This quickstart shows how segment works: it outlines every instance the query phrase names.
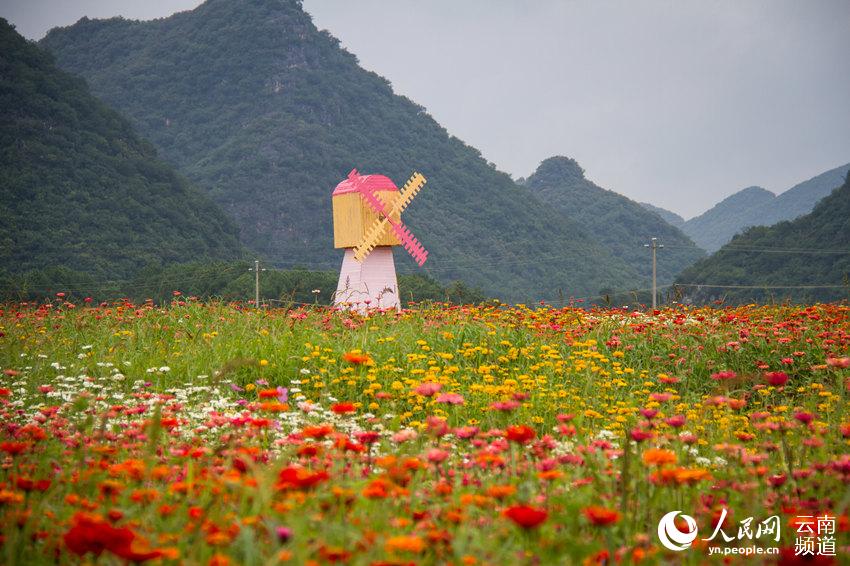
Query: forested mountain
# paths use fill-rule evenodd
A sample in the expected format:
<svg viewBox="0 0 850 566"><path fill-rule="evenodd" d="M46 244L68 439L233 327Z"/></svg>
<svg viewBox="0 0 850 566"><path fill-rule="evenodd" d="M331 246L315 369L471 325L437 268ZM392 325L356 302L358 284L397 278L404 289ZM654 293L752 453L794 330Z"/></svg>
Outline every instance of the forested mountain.
<svg viewBox="0 0 850 566"><path fill-rule="evenodd" d="M338 39L316 28L297 0L209 0L194 10L151 22L82 19L71 27L52 30L42 42L65 69L83 75L100 98L124 112L161 153L217 201L240 228L243 243L280 264L329 269L337 268L342 254L332 246L330 192L353 166L365 173L386 173L400 185L414 169L428 177L428 183L405 214L405 220L431 253L425 271L443 281L460 279L502 299L552 298L561 290L568 295L598 294L602 289L630 289L636 282L636 272L569 220L485 161L477 150L450 135L420 106L394 93L388 81L359 67L355 56L340 48ZM402 271L412 263L402 260Z"/></svg>
<svg viewBox="0 0 850 566"><path fill-rule="evenodd" d="M849 163L825 172L808 180L798 184L784 192L780 193L767 209L763 211L764 217L759 224L768 226L784 220L792 220L811 211L819 201L829 195L838 187L842 185L850 168Z"/></svg>
<svg viewBox="0 0 850 566"><path fill-rule="evenodd" d="M536 171L525 180L525 186L532 190L536 196L568 218L576 222L596 239L612 250L616 256L624 261L640 276L644 287L651 279L651 268L650 253L644 246L655 236L666 247L658 256L658 279L663 282L672 281L677 274L705 255L685 234L636 202L615 192L601 188L584 177L584 171L575 160L560 155L543 161Z"/></svg>
<svg viewBox="0 0 850 566"><path fill-rule="evenodd" d="M686 296L698 301L723 297L736 302L758 300L791 298L800 301L850 299L850 174L843 185L818 203L811 213L791 221L784 221L769 227L753 227L735 237L715 254L684 271L677 279L676 283L688 285L699 284L753 286L753 289L733 289L716 287L684 288ZM804 287L797 289L781 289L790 286Z"/></svg>
<svg viewBox="0 0 850 566"><path fill-rule="evenodd" d="M242 252L235 229L212 201L194 188L170 166L157 159L154 148L135 133L130 123L90 94L84 80L57 69L50 54L24 39L6 20L0 18L0 269L18 273L27 269L62 266L109 278L128 276L142 266L202 259L236 259Z"/></svg>
<svg viewBox="0 0 850 566"><path fill-rule="evenodd" d="M746 227L758 224L758 217L754 211L765 210L776 197L774 193L760 187L752 186L737 192L726 198L704 213L688 220L683 224L682 229L688 235L702 248L710 252L714 252L727 242L737 233Z"/></svg>
<svg viewBox="0 0 850 566"><path fill-rule="evenodd" d="M680 229L685 222L684 218L677 214L661 207L656 206L650 203L640 202L639 204L648 210L657 214L665 221L670 224Z"/></svg>
<svg viewBox="0 0 850 566"><path fill-rule="evenodd" d="M759 187L749 187L725 199L708 211L685 222L682 228L697 244L709 251L715 251L746 227L753 226L768 226L784 220L791 220L811 211L817 203L842 184L850 166L846 164L823 173L813 178L798 184L779 195L774 194Z"/></svg>

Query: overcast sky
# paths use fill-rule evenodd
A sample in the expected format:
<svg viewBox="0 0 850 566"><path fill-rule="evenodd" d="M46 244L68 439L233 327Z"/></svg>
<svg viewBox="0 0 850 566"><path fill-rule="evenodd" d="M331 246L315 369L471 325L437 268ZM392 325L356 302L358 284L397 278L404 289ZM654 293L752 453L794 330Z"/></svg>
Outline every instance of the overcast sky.
<svg viewBox="0 0 850 566"><path fill-rule="evenodd" d="M663 206L688 217L700 213L736 190L756 184L778 193L823 171L850 162L850 0L703 1L423 0L304 0L318 28L327 29L368 68L386 77L397 91L424 106L451 133L480 149L485 157L515 177L528 176L544 158L559 154L576 157L594 182L633 198ZM148 19L195 7L198 0L0 0L0 12L25 36L38 40L53 26L71 24L82 16Z"/></svg>

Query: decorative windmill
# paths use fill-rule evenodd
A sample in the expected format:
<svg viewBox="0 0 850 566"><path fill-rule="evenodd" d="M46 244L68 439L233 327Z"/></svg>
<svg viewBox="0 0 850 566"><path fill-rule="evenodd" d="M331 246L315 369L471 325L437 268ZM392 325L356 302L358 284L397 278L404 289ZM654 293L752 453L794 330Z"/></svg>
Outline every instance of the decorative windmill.
<svg viewBox="0 0 850 566"><path fill-rule="evenodd" d="M347 178L338 184L332 194L334 233L334 247L345 249L335 301L337 306L359 310L370 308L400 308L400 300L392 250L392 246L402 245L420 266L427 260L428 252L401 221L400 216L426 182L425 177L418 172L414 173L400 191L390 178L382 175L360 175L355 168L349 174Z"/></svg>

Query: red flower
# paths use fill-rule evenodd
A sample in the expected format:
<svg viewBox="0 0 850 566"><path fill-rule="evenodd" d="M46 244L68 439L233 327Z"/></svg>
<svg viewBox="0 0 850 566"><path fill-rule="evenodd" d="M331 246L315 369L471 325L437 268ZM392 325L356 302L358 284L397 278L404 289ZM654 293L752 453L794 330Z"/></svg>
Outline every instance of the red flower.
<svg viewBox="0 0 850 566"><path fill-rule="evenodd" d="M789 376L783 372L775 371L765 373L765 378L768 383L773 386L779 387L784 385L789 381Z"/></svg>
<svg viewBox="0 0 850 566"><path fill-rule="evenodd" d="M615 510L599 506L589 506L584 509L583 513L590 521L594 526L607 526L618 522L620 518L620 514Z"/></svg>
<svg viewBox="0 0 850 566"><path fill-rule="evenodd" d="M34 480L26 477L18 477L16 480L16 486L20 489L27 492L34 491L39 491L43 492L50 488L51 480L47 479Z"/></svg>
<svg viewBox="0 0 850 566"><path fill-rule="evenodd" d="M814 419L814 415L810 413L802 411L794 413L794 418L803 424L808 425Z"/></svg>
<svg viewBox="0 0 850 566"><path fill-rule="evenodd" d="M377 442L380 438L380 433L373 431L360 431L353 433L358 442L368 445Z"/></svg>
<svg viewBox="0 0 850 566"><path fill-rule="evenodd" d="M544 509L533 507L526 505L518 505L507 508L502 514L516 524L524 529L531 529L536 527L543 523L548 518L548 512Z"/></svg>
<svg viewBox="0 0 850 566"><path fill-rule="evenodd" d="M278 489L295 489L299 490L312 488L320 483L329 479L329 475L325 471L315 472L311 472L303 468L289 466L280 471L277 486Z"/></svg>
<svg viewBox="0 0 850 566"><path fill-rule="evenodd" d="M29 444L25 442L5 441L0 443L0 450L7 453L11 455L17 455L23 453L29 446Z"/></svg>
<svg viewBox="0 0 850 566"><path fill-rule="evenodd" d="M349 402L344 402L340 403L332 404L331 409L334 413L342 415L343 414L352 413L356 411L356 407L353 403Z"/></svg>
<svg viewBox="0 0 850 566"><path fill-rule="evenodd" d="M524 444L532 440L536 437L536 432L530 427L526 425L515 425L507 427L507 428L504 434L505 438L520 444Z"/></svg>
<svg viewBox="0 0 850 566"><path fill-rule="evenodd" d="M637 442L642 442L640 441L646 440L653 437L653 433L648 431L637 428L631 430L630 435L632 439Z"/></svg>
<svg viewBox="0 0 850 566"><path fill-rule="evenodd" d="M68 549L75 554L83 556L90 552L99 557L105 549L123 559L134 562L142 562L160 557L162 553L156 550L150 551L142 551L133 549L133 544L137 537L129 528L114 528L106 521L95 515L79 512L74 515L72 527L64 534L63 539Z"/></svg>

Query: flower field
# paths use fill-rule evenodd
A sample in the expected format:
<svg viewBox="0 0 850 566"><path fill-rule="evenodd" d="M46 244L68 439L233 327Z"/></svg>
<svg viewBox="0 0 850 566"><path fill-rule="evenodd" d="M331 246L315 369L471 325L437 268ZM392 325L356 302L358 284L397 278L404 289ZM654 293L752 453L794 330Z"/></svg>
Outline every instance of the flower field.
<svg viewBox="0 0 850 566"><path fill-rule="evenodd" d="M850 413L846 407L850 377L850 308L836 305L666 309L649 314L620 309L419 306L409 311L364 317L317 308L259 311L226 304L203 304L178 297L169 307L123 303L73 305L63 299L44 305L5 305L0 316L0 460L0 562L7 564L145 563L152 564L550 564L762 562L840 564L850 556ZM693 518L700 534L686 549L671 549L659 542L658 521L674 510ZM833 517L833 533L823 531L817 556L806 556L797 545L805 518ZM778 549L778 555L712 555L709 547ZM678 534L690 529L680 518Z"/></svg>

